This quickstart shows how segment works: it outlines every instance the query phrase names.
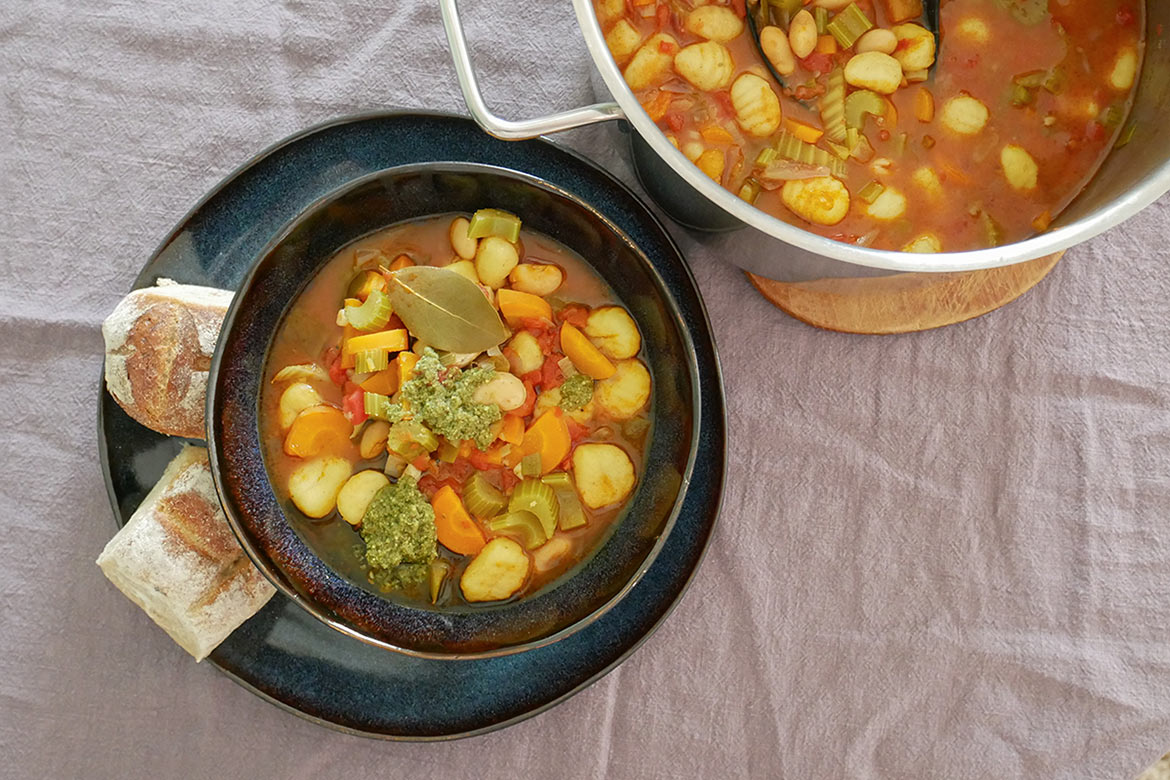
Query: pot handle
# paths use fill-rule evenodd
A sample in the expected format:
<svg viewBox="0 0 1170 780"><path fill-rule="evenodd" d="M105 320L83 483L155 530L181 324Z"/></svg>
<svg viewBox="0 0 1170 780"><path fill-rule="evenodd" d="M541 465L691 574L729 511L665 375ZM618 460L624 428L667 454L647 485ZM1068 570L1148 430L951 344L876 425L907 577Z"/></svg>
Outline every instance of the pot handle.
<svg viewBox="0 0 1170 780"><path fill-rule="evenodd" d="M479 88L470 56L462 25L459 18L456 0L440 0L440 10L459 83L466 103L473 118L490 135L505 140L521 140L625 117L622 109L615 103L601 103L533 119L518 121L507 120L494 114L488 107Z"/></svg>

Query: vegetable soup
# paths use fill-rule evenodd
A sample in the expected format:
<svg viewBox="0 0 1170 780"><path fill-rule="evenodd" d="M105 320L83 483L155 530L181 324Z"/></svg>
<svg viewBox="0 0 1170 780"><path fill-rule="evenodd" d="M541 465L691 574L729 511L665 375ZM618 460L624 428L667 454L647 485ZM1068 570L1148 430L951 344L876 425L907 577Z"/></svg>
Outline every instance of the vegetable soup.
<svg viewBox="0 0 1170 780"><path fill-rule="evenodd" d="M470 216L448 215L396 226L353 243L334 255L293 304L274 339L261 406L265 460L274 485L309 523L333 525L352 537L355 561L373 586L411 601L445 606L506 600L536 591L584 559L602 540L634 492L651 426L651 376L643 359L639 328L605 283L582 259L548 238L522 229L518 217L486 208Z"/></svg>
<svg viewBox="0 0 1170 780"><path fill-rule="evenodd" d="M835 240L883 249L924 252L973 250L1018 241L1043 230L1080 192L1114 146L1127 143L1133 131L1126 123L1143 51L1145 11L1141 0L942 0L939 49L924 19L921 0L690 0L594 0L610 50L643 107L675 146L710 178L771 215ZM760 50L750 37L748 13L759 31ZM760 48L783 85L766 69Z"/></svg>

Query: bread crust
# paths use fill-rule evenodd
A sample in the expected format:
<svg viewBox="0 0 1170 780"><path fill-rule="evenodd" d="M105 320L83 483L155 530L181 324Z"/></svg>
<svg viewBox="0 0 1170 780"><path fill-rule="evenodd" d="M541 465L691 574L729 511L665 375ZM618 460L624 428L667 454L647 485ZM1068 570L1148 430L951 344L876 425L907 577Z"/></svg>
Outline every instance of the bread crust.
<svg viewBox="0 0 1170 780"><path fill-rule="evenodd" d="M276 590L251 563L230 530L215 491L206 449L186 444L126 524L110 541L96 560L106 577L162 628L199 662L270 599Z"/></svg>
<svg viewBox="0 0 1170 780"><path fill-rule="evenodd" d="M164 434L201 439L205 434L204 408L210 363L223 319L234 295L231 291L199 286L178 284L162 278L156 287L135 290L122 299L102 326L106 350L105 369L107 387L116 401L133 419L154 430Z"/></svg>

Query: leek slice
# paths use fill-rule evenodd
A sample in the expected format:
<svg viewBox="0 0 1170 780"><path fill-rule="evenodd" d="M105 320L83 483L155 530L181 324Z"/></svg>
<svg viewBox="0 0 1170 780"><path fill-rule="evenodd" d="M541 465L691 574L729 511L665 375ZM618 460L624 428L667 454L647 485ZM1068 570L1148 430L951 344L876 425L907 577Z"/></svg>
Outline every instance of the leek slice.
<svg viewBox="0 0 1170 780"><path fill-rule="evenodd" d="M463 489L462 497L467 510L473 515L480 518L490 518L500 513L506 508L507 502L502 492L489 483L483 475L477 472L470 477Z"/></svg>
<svg viewBox="0 0 1170 780"><path fill-rule="evenodd" d="M513 243L518 240L522 221L515 215L499 209L486 208L476 211L469 222L468 237L474 239L492 236L496 236Z"/></svg>
<svg viewBox="0 0 1170 780"><path fill-rule="evenodd" d="M876 181L869 181L858 193L858 198L868 204L872 204L885 190L885 186Z"/></svg>
<svg viewBox="0 0 1170 780"><path fill-rule="evenodd" d="M497 517L488 522L488 527L492 532L509 536L516 538L525 548L531 550L545 543L548 537L544 527L539 518L531 512L518 510Z"/></svg>
<svg viewBox="0 0 1170 780"><path fill-rule="evenodd" d="M554 489L539 479L529 478L523 480L514 490L510 498L508 507L509 512L526 511L535 515L540 521L546 537L551 536L556 527L559 509L559 502Z"/></svg>
<svg viewBox="0 0 1170 780"><path fill-rule="evenodd" d="M860 36L875 26L856 4L850 4L829 22L826 29L837 41L841 48L846 49L851 48Z"/></svg>
<svg viewBox="0 0 1170 780"><path fill-rule="evenodd" d="M365 302L359 306L345 306L346 321L354 328L360 331L372 331L381 329L388 323L392 312L392 308L389 296L378 290L371 290Z"/></svg>
<svg viewBox="0 0 1170 780"><path fill-rule="evenodd" d="M741 187L737 197L753 205L760 194L761 186L759 182L753 178L748 178Z"/></svg>

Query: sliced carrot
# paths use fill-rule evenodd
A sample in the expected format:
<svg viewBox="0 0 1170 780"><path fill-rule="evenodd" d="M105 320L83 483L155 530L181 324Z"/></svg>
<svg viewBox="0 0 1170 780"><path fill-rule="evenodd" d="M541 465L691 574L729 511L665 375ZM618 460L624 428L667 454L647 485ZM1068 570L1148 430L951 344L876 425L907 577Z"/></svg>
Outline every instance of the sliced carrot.
<svg viewBox="0 0 1170 780"><path fill-rule="evenodd" d="M814 144L818 142L823 134L823 130L801 121L785 117L784 122L785 128L791 133L799 139L807 143Z"/></svg>
<svg viewBox="0 0 1170 780"><path fill-rule="evenodd" d="M818 38L815 48L816 53L833 54L838 51L838 44L833 35L821 35Z"/></svg>
<svg viewBox="0 0 1170 780"><path fill-rule="evenodd" d="M701 137L708 143L713 144L731 144L735 143L735 138L728 130L721 126L712 124L706 126L700 130Z"/></svg>
<svg viewBox="0 0 1170 780"><path fill-rule="evenodd" d="M431 502L435 515L435 524L439 543L456 553L462 555L475 555L485 546L486 540L482 531L475 523L466 510L460 498L451 485L447 484L440 488L434 495Z"/></svg>
<svg viewBox="0 0 1170 780"><path fill-rule="evenodd" d="M340 364L343 369L347 369L354 368L355 362L355 355L351 352L347 352L344 347L347 342L352 338L362 335L362 332L347 324L343 328L342 349L340 359Z"/></svg>
<svg viewBox="0 0 1170 780"><path fill-rule="evenodd" d="M653 121L658 122L662 120L668 111L673 100L672 94L661 90L655 93L653 98L645 99L641 104L644 109Z"/></svg>
<svg viewBox="0 0 1170 780"><path fill-rule="evenodd" d="M560 333L561 346L564 353L570 359L577 370L593 379L601 380L612 376L616 371L615 366L582 332L566 321L562 325Z"/></svg>
<svg viewBox="0 0 1170 780"><path fill-rule="evenodd" d="M925 87L919 87L915 95L914 107L916 117L920 122L927 123L933 121L935 110L935 104L933 96L929 89Z"/></svg>
<svg viewBox="0 0 1170 780"><path fill-rule="evenodd" d="M548 473L556 469L563 460L569 455L572 445L571 437L561 409L553 408L541 415L528 429L519 448L522 456L540 452L542 473Z"/></svg>
<svg viewBox="0 0 1170 780"><path fill-rule="evenodd" d="M521 444L524 436L524 427L523 418L516 415L506 415L503 420L503 425L501 429L499 438L503 441L512 444Z"/></svg>
<svg viewBox="0 0 1170 780"><path fill-rule="evenodd" d="M508 324L517 324L527 318L552 320L552 310L550 304L542 297L528 293L507 289L500 289L497 294L497 301L501 312Z"/></svg>
<svg viewBox="0 0 1170 780"><path fill-rule="evenodd" d="M415 262L407 255L399 254L391 264L389 268L390 271L397 271L405 268L414 266Z"/></svg>
<svg viewBox="0 0 1170 780"><path fill-rule="evenodd" d="M354 305L359 305L366 300L372 291L385 291L387 284L385 277L380 273L376 271L366 271L363 275L362 281L356 292L356 298L359 299ZM348 298L345 305L351 305Z"/></svg>
<svg viewBox="0 0 1170 780"><path fill-rule="evenodd" d="M370 375L360 386L362 390L387 396L392 395L397 391L399 370L397 362L390 364L388 368Z"/></svg>
<svg viewBox="0 0 1170 780"><path fill-rule="evenodd" d="M341 410L325 404L320 404L307 408L298 414L289 430L284 442L284 450L286 454L302 458L313 457L327 451L337 453L343 452L350 443L350 437L353 431L352 425Z"/></svg>
<svg viewBox="0 0 1170 780"><path fill-rule="evenodd" d="M357 352L380 349L390 352L397 352L407 349L408 343L408 331L404 329L386 330L373 333L357 335L351 335L348 325L346 337L343 343L342 352L342 366L348 368L353 367L355 356Z"/></svg>

